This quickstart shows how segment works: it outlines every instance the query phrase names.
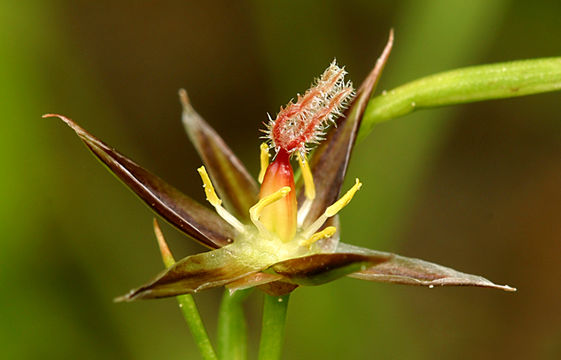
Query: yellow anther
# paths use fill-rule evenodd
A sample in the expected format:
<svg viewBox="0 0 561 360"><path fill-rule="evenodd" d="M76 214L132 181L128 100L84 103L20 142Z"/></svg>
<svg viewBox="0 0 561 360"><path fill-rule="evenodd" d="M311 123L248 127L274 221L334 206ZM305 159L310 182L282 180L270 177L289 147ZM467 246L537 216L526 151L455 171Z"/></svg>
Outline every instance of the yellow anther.
<svg viewBox="0 0 561 360"><path fill-rule="evenodd" d="M296 151L299 164L301 169L305 187L305 193L307 198L311 200L315 199L315 187L312 173L306 158Z"/></svg>
<svg viewBox="0 0 561 360"><path fill-rule="evenodd" d="M260 172L258 178L259 183L262 183L267 169L269 164L269 159L270 155L268 149L269 151L269 147L266 143L262 143L260 146Z"/></svg>
<svg viewBox="0 0 561 360"><path fill-rule="evenodd" d="M223 203L222 202L218 197L215 191L211 181L207 172L204 166L199 167L197 170L203 182L203 185L206 196L207 201L209 201L214 207L219 206Z"/></svg>
<svg viewBox="0 0 561 360"><path fill-rule="evenodd" d="M355 184L351 189L350 189L338 200L333 204L326 209L323 214L319 217L310 225L303 231L303 237L306 238L310 236L320 229L327 220L329 218L335 215L349 203L357 191L361 188L362 184L357 178Z"/></svg>
<svg viewBox="0 0 561 360"><path fill-rule="evenodd" d="M299 245L302 246L308 246L318 241L319 240L328 238L332 236L336 231L336 227L332 226L327 227L321 231L314 234L309 238L300 242Z"/></svg>
<svg viewBox="0 0 561 360"><path fill-rule="evenodd" d="M362 184L357 178L355 181L355 185L350 189L338 200L333 204L326 209L324 214L328 217L332 217L336 214L350 202L357 191L361 188Z"/></svg>
<svg viewBox="0 0 561 360"><path fill-rule="evenodd" d="M227 222L234 227L237 231L242 233L245 232L245 228L243 224L233 215L221 206L222 201L217 195L207 172L204 166L200 167L197 170L203 182L203 187L205 191L207 201L212 205L213 205L218 214Z"/></svg>
<svg viewBox="0 0 561 360"><path fill-rule="evenodd" d="M253 206L249 210L251 218L258 220L263 209L265 207L281 199L287 195L291 190L289 186L286 186L273 193L262 198Z"/></svg>
<svg viewBox="0 0 561 360"><path fill-rule="evenodd" d="M261 232L267 231L263 224L259 221L261 213L264 207L265 207L285 197L291 190L289 186L286 186L273 193L264 197L258 201L255 205L251 207L249 211L251 220L255 225Z"/></svg>

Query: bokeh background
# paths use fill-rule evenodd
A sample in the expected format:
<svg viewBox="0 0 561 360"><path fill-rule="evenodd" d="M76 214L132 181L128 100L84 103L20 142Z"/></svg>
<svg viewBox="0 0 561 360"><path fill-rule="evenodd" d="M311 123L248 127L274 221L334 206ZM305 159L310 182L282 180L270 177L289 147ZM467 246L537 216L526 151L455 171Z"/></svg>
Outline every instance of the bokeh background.
<svg viewBox="0 0 561 360"><path fill-rule="evenodd" d="M311 82L334 57L346 66L354 83L359 85L380 52L392 26L397 39L379 89L388 89L421 76L463 66L561 54L561 2L496 0L382 1L169 1L1 0L0 5L0 159L3 170L0 179L0 358L5 359L198 359L196 348L173 299L114 305L111 300L163 269L151 228L152 213L93 159L70 129L55 119L41 120L42 113L56 112L68 115L96 135L195 198L204 200L196 168L201 164L182 129L176 89L187 87L194 105L256 174L261 123ZM561 92L424 111L377 126L368 138L357 146L348 178L360 177L365 186L342 216L344 241L432 261L517 287L517 294L477 288L421 288L369 283L347 278L321 287L300 289L291 296L284 359L557 359L561 356L561 109ZM211 290L195 296L210 332L214 334L220 290ZM163 229L177 257L204 250L167 225ZM254 355L260 326L260 293L254 293L246 305Z"/></svg>

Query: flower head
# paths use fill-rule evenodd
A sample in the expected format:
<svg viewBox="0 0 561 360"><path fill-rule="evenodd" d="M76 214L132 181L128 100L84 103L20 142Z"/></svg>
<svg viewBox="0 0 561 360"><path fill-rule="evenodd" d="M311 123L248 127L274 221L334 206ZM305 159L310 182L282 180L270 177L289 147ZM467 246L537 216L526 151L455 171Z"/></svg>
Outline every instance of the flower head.
<svg viewBox="0 0 561 360"><path fill-rule="evenodd" d="M318 285L346 275L367 280L429 286L468 285L514 290L510 287L497 285L481 277L463 273L438 265L389 253L361 248L339 242L338 214L351 200L362 185L359 180L340 197L341 187L364 111L390 52L393 41L391 37L375 67L355 94L351 83L345 80L346 71L333 62L305 93L280 110L276 118L267 124L267 141L260 146L261 169L257 183L220 137L193 109L184 90L179 91L183 109L183 122L189 136L205 165L198 169L207 199L214 211L199 204L102 142L68 118L56 115L69 125L96 156L155 212L183 232L213 250L183 258L145 285L133 290L117 300L132 300L172 296L225 285L232 291L257 286L268 293L280 295L291 291L301 285ZM292 163L298 164L302 181L295 181ZM155 221L155 230L160 244L165 244L160 230ZM318 144L317 148L309 155L312 146Z"/></svg>

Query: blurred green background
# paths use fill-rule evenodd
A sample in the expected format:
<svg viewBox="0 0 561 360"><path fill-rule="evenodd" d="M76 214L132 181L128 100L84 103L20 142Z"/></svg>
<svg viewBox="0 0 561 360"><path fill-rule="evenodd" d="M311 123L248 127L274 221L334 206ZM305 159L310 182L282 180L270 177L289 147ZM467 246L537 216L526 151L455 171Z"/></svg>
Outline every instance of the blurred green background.
<svg viewBox="0 0 561 360"><path fill-rule="evenodd" d="M396 43L378 90L387 89L424 75L473 64L561 55L561 2L490 0L454 1L301 1L297 2L227 1L0 1L0 99L2 111L0 153L2 163L0 217L0 358L5 359L193 359L199 356L174 299L113 305L112 298L147 280L163 268L151 228L151 212L94 160L70 129L55 119L41 120L40 115L53 111L69 116L96 135L200 201L204 194L195 169L201 164L181 127L177 88L186 87L196 108L223 136L253 173L257 174L259 131L267 116L307 87L335 56L358 86L380 53L391 27L395 29ZM378 126L368 138L357 146L348 178L360 177L365 186L342 216L342 236L346 242L433 261L519 288L515 294L479 288L423 289L345 279L321 287L300 289L291 296L284 359L504 359L561 359L561 121L560 92L521 98L423 111ZM214 335L220 289L195 295L205 321ZM177 257L204 250L166 224L165 233ZM247 304L253 352L260 327L260 294L256 291Z"/></svg>

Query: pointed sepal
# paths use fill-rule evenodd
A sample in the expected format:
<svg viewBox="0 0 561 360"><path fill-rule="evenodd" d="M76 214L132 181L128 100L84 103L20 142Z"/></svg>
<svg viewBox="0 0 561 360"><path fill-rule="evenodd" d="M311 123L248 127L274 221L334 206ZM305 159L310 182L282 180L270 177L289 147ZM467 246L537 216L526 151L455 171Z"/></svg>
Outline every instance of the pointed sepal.
<svg viewBox="0 0 561 360"><path fill-rule="evenodd" d="M201 205L148 171L104 143L68 118L60 115L48 114L42 117L57 117L71 127L86 145L101 162L155 212L180 230L207 247L218 248L229 244L235 236L235 230L214 212Z"/></svg>
<svg viewBox="0 0 561 360"><path fill-rule="evenodd" d="M116 299L117 302L166 297L198 292L205 289L222 286L262 270L245 264L232 254L228 246L219 249L186 257L179 261L156 277L154 280L138 288L131 291L127 294Z"/></svg>
<svg viewBox="0 0 561 360"><path fill-rule="evenodd" d="M401 284L425 286L432 288L436 286L471 286L491 288L507 291L516 291L516 289L506 285L498 285L481 276L463 273L450 268L418 259L405 257L393 254L389 261L382 263L360 270L349 275L354 278L372 281ZM337 251L368 254L388 254L381 252L362 248L342 243L341 242Z"/></svg>
<svg viewBox="0 0 561 360"><path fill-rule="evenodd" d="M182 89L179 93L183 109L182 120L190 139L206 167L219 194L224 203L225 208L235 213L239 219L249 221L248 209L257 202L258 186L255 180L251 177L243 164L213 128L192 108L186 91Z"/></svg>
<svg viewBox="0 0 561 360"><path fill-rule="evenodd" d="M369 255L358 253L320 253L307 256L286 260L278 263L272 266L272 270L292 282L299 285L318 285L335 280L341 277L370 267L390 260L391 255L385 254L375 254Z"/></svg>
<svg viewBox="0 0 561 360"><path fill-rule="evenodd" d="M310 162L316 190L316 196L303 224L308 225L320 216L327 207L337 200L347 169L350 157L365 109L381 75L382 71L390 53L393 43L393 29L382 54L377 61L374 67L357 92L356 96L341 118L337 119L337 126L332 128L329 132L326 140L322 142L314 152ZM299 204L304 204L304 196L303 191L300 195Z"/></svg>

